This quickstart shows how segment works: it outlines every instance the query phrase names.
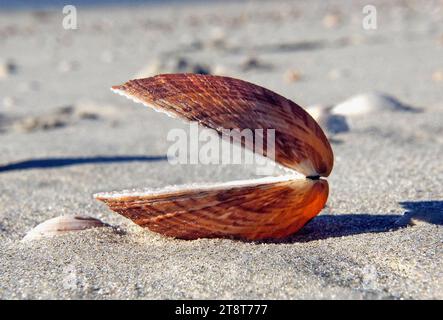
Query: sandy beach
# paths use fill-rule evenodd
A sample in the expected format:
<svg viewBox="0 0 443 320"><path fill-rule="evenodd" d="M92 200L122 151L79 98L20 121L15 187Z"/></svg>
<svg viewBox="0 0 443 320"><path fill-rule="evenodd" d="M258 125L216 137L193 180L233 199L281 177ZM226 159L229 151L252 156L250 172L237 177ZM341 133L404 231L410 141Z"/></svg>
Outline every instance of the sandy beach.
<svg viewBox="0 0 443 320"><path fill-rule="evenodd" d="M362 26L364 1L312 1L183 2L166 5L115 6L77 7L78 29L64 30L62 8L31 10L0 9L0 299L443 299L443 3L439 1L371 1L377 10L377 29L365 30ZM168 148L167 133L174 128L189 128L183 121L173 119L110 92L110 87L134 78L152 76L159 73L201 71L243 79L273 90L304 107L317 105L334 106L349 102L337 112L347 124L347 129L329 132L336 162L329 180L330 193L326 208L299 232L283 240L253 242L224 239L202 239L190 241L167 238L141 228L92 198L98 192L199 182L222 182L256 177L253 165L172 165L165 159ZM21 241L28 231L48 219L69 214L88 215L111 225L27 242ZM363 100L348 100L362 94Z"/></svg>

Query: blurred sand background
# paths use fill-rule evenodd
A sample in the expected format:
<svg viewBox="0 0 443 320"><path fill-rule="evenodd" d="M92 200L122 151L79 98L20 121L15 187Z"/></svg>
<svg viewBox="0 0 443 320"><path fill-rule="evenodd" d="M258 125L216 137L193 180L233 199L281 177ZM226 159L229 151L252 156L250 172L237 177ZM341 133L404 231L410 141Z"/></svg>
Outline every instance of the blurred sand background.
<svg viewBox="0 0 443 320"><path fill-rule="evenodd" d="M64 30L62 4L49 9L28 10L0 8L0 298L161 299L168 298L287 299L310 298L380 299L443 298L443 161L443 3L439 1L370 1L377 9L377 30L364 30L362 25L364 1L315 1L181 2L168 5L155 3L137 6L77 6L78 30ZM91 197L95 192L203 181L227 181L255 176L254 168L246 166L172 166L164 158L170 143L166 141L168 130L186 125L113 94L108 87L135 77L167 72L211 72L236 77L268 87L302 105L334 105L361 93L382 92L415 109L413 113L385 101L367 113L359 112L360 106L354 103L358 115L344 115L349 129L334 135L335 166L329 181L331 192L326 208L299 233L282 241L252 243L222 239L186 241L165 238L142 229L114 213ZM20 241L28 231L43 221L65 214L81 214L98 218L118 228L98 228L25 243Z"/></svg>

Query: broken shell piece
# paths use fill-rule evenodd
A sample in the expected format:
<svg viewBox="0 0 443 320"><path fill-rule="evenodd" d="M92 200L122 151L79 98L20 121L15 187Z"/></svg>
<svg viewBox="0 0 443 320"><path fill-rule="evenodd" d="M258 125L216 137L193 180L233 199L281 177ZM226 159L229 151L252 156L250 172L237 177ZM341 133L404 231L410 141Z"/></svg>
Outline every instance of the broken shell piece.
<svg viewBox="0 0 443 320"><path fill-rule="evenodd" d="M334 114L339 114L347 116L355 116L362 115L370 113L390 111L396 111L417 112L419 110L404 104L398 100L394 97L383 93L373 92L375 93L362 94L354 96L334 106L331 111Z"/></svg>
<svg viewBox="0 0 443 320"><path fill-rule="evenodd" d="M9 77L7 76L14 74L15 72L16 74L17 68L16 64L11 61L0 61L0 79L5 78Z"/></svg>
<svg viewBox="0 0 443 320"><path fill-rule="evenodd" d="M432 75L432 80L435 82L442 82L443 80L443 70L437 70L439 71L435 71Z"/></svg>
<svg viewBox="0 0 443 320"><path fill-rule="evenodd" d="M289 70L284 74L284 78L285 82L290 83L296 82L302 79L302 74L298 70L292 69L293 70Z"/></svg>
<svg viewBox="0 0 443 320"><path fill-rule="evenodd" d="M49 116L40 118L36 117L27 117L20 120L16 122L14 122L12 127L14 131L21 132L31 132L39 130L49 130L64 127L67 123L67 122L54 115Z"/></svg>
<svg viewBox="0 0 443 320"><path fill-rule="evenodd" d="M324 26L325 27L329 29L335 28L339 26L341 22L342 19L340 14L338 13L327 13L323 18L322 22Z"/></svg>
<svg viewBox="0 0 443 320"><path fill-rule="evenodd" d="M66 232L79 231L93 228L102 227L108 226L108 225L97 219L88 216L76 215L66 215L53 218L48 220L38 225L27 233L23 240L24 241L29 241L39 239L45 237L49 237L66 233Z"/></svg>
<svg viewBox="0 0 443 320"><path fill-rule="evenodd" d="M5 65L0 63L0 79L7 78L9 75L9 73L6 66Z"/></svg>
<svg viewBox="0 0 443 320"><path fill-rule="evenodd" d="M228 75L233 73L227 66L220 64L216 64L213 68L211 74L223 76L224 75Z"/></svg>
<svg viewBox="0 0 443 320"><path fill-rule="evenodd" d="M333 153L328 140L320 127L308 113L295 103L265 88L234 78L208 75L186 74L165 74L149 78L132 80L122 85L112 87L113 91L170 116L197 122L202 126L213 129L222 134L224 128L241 130L248 129L275 130L275 138L272 144L274 151L271 158L286 168L290 174L283 176L215 184L192 185L151 190L95 194L96 199L103 201L113 210L130 219L139 225L168 236L189 239L204 237L232 237L252 240L284 237L298 230L324 207L328 194L328 183L319 176L329 176L333 166ZM234 143L255 152L255 142L233 136ZM269 158L268 145L263 145L263 155Z"/></svg>
<svg viewBox="0 0 443 320"><path fill-rule="evenodd" d="M83 120L97 120L104 116L112 117L113 113L117 110L111 106L102 107L92 102L87 102L85 103L79 103L76 105L69 105L58 108L52 112L44 115L36 116L28 116L13 122L12 129L18 132L30 132L42 130L51 130L67 126Z"/></svg>
<svg viewBox="0 0 443 320"><path fill-rule="evenodd" d="M305 108L306 111L317 121L319 121L317 119L321 117L324 114L330 113L332 108L332 106L325 105L319 104L315 104L317 105L312 105Z"/></svg>

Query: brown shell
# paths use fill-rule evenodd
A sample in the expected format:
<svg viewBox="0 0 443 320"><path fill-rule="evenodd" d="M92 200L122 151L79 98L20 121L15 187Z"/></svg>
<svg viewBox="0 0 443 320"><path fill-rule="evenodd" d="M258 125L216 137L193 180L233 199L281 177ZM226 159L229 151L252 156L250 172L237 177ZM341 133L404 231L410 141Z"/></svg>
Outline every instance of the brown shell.
<svg viewBox="0 0 443 320"><path fill-rule="evenodd" d="M308 221L318 214L325 204L328 196L328 182L321 179L297 179L295 174L285 176L264 178L239 182L222 183L217 185L185 186L140 192L104 193L94 195L97 199L103 201L113 210L130 219L139 225L164 235L187 239L206 237L229 237L253 240L285 237L297 231ZM222 133L222 129L275 129L275 161L288 168L293 169L308 177L329 176L333 165L333 154L329 143L322 130L311 116L295 103L269 90L241 80L226 77L190 74L167 74L144 79L132 80L122 85L113 87L114 91L162 112L191 121L197 121L202 125ZM244 147L254 151L254 142L247 144L234 136L234 143L244 143ZM264 142L264 152L268 148Z"/></svg>
<svg viewBox="0 0 443 320"><path fill-rule="evenodd" d="M229 237L253 240L271 238L281 238L289 235L297 231L307 222L319 213L324 206L328 196L328 184L326 180L296 179L288 179L281 177L281 179L269 181L251 180L249 184L237 185L222 184L217 187L181 188L172 191L167 189L154 192L139 193L105 194L95 194L96 199L103 201L114 211L130 219L139 225L164 235L184 239L189 239L219 237Z"/></svg>
<svg viewBox="0 0 443 320"><path fill-rule="evenodd" d="M311 116L297 104L269 90L248 82L233 78L209 75L187 74L163 74L151 78L131 80L122 85L112 87L115 91L152 107L157 110L192 121L197 121L202 125L216 130L220 133L222 129L275 129L275 161L306 176L329 176L333 166L333 155L331 147L323 131ZM253 150L254 145L243 145L247 148ZM263 149L266 156L266 142ZM233 141L242 143L243 141Z"/></svg>

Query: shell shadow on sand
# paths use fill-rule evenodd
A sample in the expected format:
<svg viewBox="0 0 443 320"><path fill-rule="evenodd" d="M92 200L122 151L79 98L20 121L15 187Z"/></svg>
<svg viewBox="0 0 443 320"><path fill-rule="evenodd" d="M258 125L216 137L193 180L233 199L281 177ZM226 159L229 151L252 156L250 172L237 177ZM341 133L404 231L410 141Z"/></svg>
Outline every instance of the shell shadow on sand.
<svg viewBox="0 0 443 320"><path fill-rule="evenodd" d="M398 203L407 210L404 215L390 214L357 214L359 213L334 215L328 214L321 214L313 219L301 230L297 233L287 238L280 240L262 241L265 243L287 243L308 242L318 240L369 233L377 233L393 231L410 226L425 224L430 224L443 226L443 201L406 201Z"/></svg>
<svg viewBox="0 0 443 320"><path fill-rule="evenodd" d="M406 227L427 224L443 226L443 201L431 201L406 201L398 203L406 210L405 215L387 214L357 214L359 213L334 215L330 214L321 214L313 219L301 230L297 233L281 240L277 240L257 241L260 243L287 243L306 242L331 238L349 236L368 233L376 233L394 231L398 229ZM33 159L0 166L0 173L8 171L34 169L47 169L75 165L98 163L106 163L136 161L161 161L167 158L164 156L99 156L95 157L71 158L55 158ZM3 228L0 223L0 230Z"/></svg>
<svg viewBox="0 0 443 320"><path fill-rule="evenodd" d="M131 162L138 162L145 161L149 162L167 160L167 156L97 156L93 157L83 157L61 158L52 158L32 159L8 164L0 166L0 173L2 172L19 170L36 169L48 169L74 165L91 164L104 164L108 163Z"/></svg>

